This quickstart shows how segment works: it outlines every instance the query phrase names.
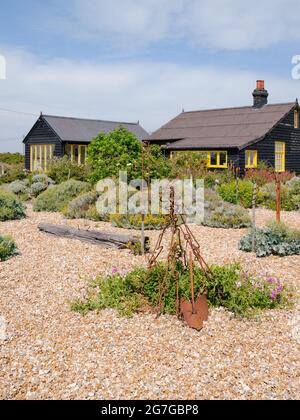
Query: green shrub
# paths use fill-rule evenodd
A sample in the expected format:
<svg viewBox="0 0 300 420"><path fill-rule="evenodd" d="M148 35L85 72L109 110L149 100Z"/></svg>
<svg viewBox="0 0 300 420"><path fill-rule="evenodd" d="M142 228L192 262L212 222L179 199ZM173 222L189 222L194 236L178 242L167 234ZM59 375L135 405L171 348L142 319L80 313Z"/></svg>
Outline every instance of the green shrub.
<svg viewBox="0 0 300 420"><path fill-rule="evenodd" d="M281 209L287 211L300 210L300 178L294 177L289 181L281 186ZM274 182L263 185L260 191L259 200L259 204L269 209L274 210L276 209L276 186Z"/></svg>
<svg viewBox="0 0 300 420"><path fill-rule="evenodd" d="M89 178L90 174L90 168L86 165L79 165L71 161L68 157L67 155L60 159L56 158L49 162L47 170L47 175L57 184L65 182L72 179L78 181L87 182Z"/></svg>
<svg viewBox="0 0 300 420"><path fill-rule="evenodd" d="M223 202L224 203L214 208L214 207L206 211L203 225L211 227L229 229L231 228L236 229L246 228L250 226L251 222L250 217L248 213L245 209L240 206L235 206L231 204Z"/></svg>
<svg viewBox="0 0 300 420"><path fill-rule="evenodd" d="M9 237L4 236L0 236L0 261L5 261L9 259L11 257L17 254L17 248L15 242Z"/></svg>
<svg viewBox="0 0 300 420"><path fill-rule="evenodd" d="M20 154L21 153L0 153L0 163L5 163L9 165L24 164L25 162L25 156Z"/></svg>
<svg viewBox="0 0 300 420"><path fill-rule="evenodd" d="M28 200L30 192L29 181L27 180L17 180L6 186L5 185L5 189L6 189L12 193L17 195L20 199L24 201Z"/></svg>
<svg viewBox="0 0 300 420"><path fill-rule="evenodd" d="M218 187L218 192L223 199L229 203L238 204L246 208L250 208L252 206L253 194L253 186L252 182L245 180L238 180L238 183L235 181L228 183L223 184Z"/></svg>
<svg viewBox="0 0 300 420"><path fill-rule="evenodd" d="M39 182L35 182L37 183L32 184L30 189L30 193L33 197L37 197L38 196L43 192L47 190L48 186L49 185Z"/></svg>
<svg viewBox="0 0 300 420"><path fill-rule="evenodd" d="M300 193L300 177L294 177L286 183L286 185L289 190L292 194L299 195Z"/></svg>
<svg viewBox="0 0 300 420"><path fill-rule="evenodd" d="M52 186L49 188L35 199L33 205L33 210L37 212L43 211L56 212L62 211L70 202L79 195L86 192L90 191L90 184L79 181L71 180L56 186Z"/></svg>
<svg viewBox="0 0 300 420"><path fill-rule="evenodd" d="M142 215L133 215L129 214L125 215L116 214L114 215L110 215L110 220L113 226L121 228L128 229L141 230L142 226ZM150 214L145 216L145 230L160 230L166 224L167 220L167 216L159 215L152 215Z"/></svg>
<svg viewBox="0 0 300 420"><path fill-rule="evenodd" d="M215 192L211 190L205 190L205 209L204 220L203 225L211 227L228 229L231 228L237 229L249 227L251 222L248 212L240 206L236 206L232 204L223 201L219 195Z"/></svg>
<svg viewBox="0 0 300 420"><path fill-rule="evenodd" d="M24 169L24 164L22 163L20 164L12 164L14 165L3 164L4 171L4 175L2 175L2 170L0 173L0 185L3 184L7 184L17 180L22 180L26 178L26 173Z"/></svg>
<svg viewBox="0 0 300 420"><path fill-rule="evenodd" d="M92 141L88 148L88 162L92 168L91 181L96 184L99 180L111 177L119 177L119 171L127 171L130 179L136 178L138 160L141 155L142 145L135 135L124 128L119 128L107 134L101 133Z"/></svg>
<svg viewBox="0 0 300 420"><path fill-rule="evenodd" d="M92 282L87 294L87 299L75 302L71 309L82 313L107 308L114 308L123 316L129 316L145 306L159 307L161 281L165 281L166 289L163 301L163 312L172 315L176 315L176 279L170 270L166 277L166 263L161 263L150 270L139 268L131 272L123 272L114 267L113 274L105 278L101 277ZM244 272L237 264L224 266L212 266L209 278L204 275L200 268L194 266L195 288L196 295L206 290L209 303L214 307L224 307L238 315L247 316L257 309L272 309L284 304L286 297L286 289L274 278L260 278ZM181 298L191 299L190 288L190 279L189 272L178 262L176 270L179 276L179 294Z"/></svg>
<svg viewBox="0 0 300 420"><path fill-rule="evenodd" d="M172 178L179 178L181 179L193 177L194 178L202 178L206 175L208 171L207 166L207 154L199 152L193 152L182 152L176 153L171 162L172 169L171 170L171 174Z"/></svg>
<svg viewBox="0 0 300 420"><path fill-rule="evenodd" d="M91 181L94 185L100 180L107 178L119 178L119 171L126 171L129 180L137 179L141 179L143 163L142 154L142 144L135 135L126 129L121 127L107 134L101 133L92 141L88 148L88 162L91 168ZM163 156L160 146L153 145L146 148L144 152L144 174L145 178L157 179L169 177L170 172L170 161Z"/></svg>
<svg viewBox="0 0 300 420"><path fill-rule="evenodd" d="M205 187L209 189L214 189L223 184L228 183L234 181L234 176L233 171L229 170L223 170L219 171L217 170L213 171L209 171L204 177Z"/></svg>
<svg viewBox="0 0 300 420"><path fill-rule="evenodd" d="M64 216L70 219L90 218L87 216L91 214L91 207L94 206L96 210L95 204L97 199L97 193L94 191L90 191L92 192L85 193L77 197L69 203L67 207L63 211ZM97 215L94 215L93 220Z"/></svg>
<svg viewBox="0 0 300 420"><path fill-rule="evenodd" d="M294 230L290 229L283 224L271 223L265 229L256 229L256 253L257 257L266 257L272 255L282 256L280 257L295 255L300 255L300 230ZM246 252L252 252L252 231L247 235L241 239L239 249Z"/></svg>
<svg viewBox="0 0 300 420"><path fill-rule="evenodd" d="M259 188L266 184L271 183L275 181L275 173L274 169L269 164L261 161L256 169L247 169L245 173L245 179L257 184ZM284 184L295 176L293 172L286 171L286 172L278 174L280 180Z"/></svg>
<svg viewBox="0 0 300 420"><path fill-rule="evenodd" d="M10 192L3 189L0 189L0 221L17 220L19 220L25 217L25 209L22 203L18 198L17 196Z"/></svg>
<svg viewBox="0 0 300 420"><path fill-rule="evenodd" d="M39 183L44 184L48 186L50 185L54 185L55 184L54 180L50 178L50 177L45 174L37 174L32 177L32 184Z"/></svg>

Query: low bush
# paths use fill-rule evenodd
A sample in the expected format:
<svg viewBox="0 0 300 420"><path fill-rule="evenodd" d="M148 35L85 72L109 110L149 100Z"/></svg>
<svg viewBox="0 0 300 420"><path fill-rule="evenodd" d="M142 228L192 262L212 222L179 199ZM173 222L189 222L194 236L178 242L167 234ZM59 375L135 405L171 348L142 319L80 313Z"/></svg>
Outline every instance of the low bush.
<svg viewBox="0 0 300 420"><path fill-rule="evenodd" d="M128 229L141 230L142 226L142 215L133 215L129 214L125 215L115 214L117 215L110 215L110 220L113 226L121 228ZM167 222L167 216L161 215L152 215L150 214L145 216L145 230L160 230Z"/></svg>
<svg viewBox="0 0 300 420"><path fill-rule="evenodd" d="M260 187L264 186L264 185L269 183L274 182L275 178L274 169L266 164L267 163L261 163L257 169L247 169L245 173L245 179L255 183ZM279 177L282 183L284 183L284 184L295 176L295 174L291 172L288 171L283 173L278 174Z"/></svg>
<svg viewBox="0 0 300 420"><path fill-rule="evenodd" d="M32 184L30 190L31 195L34 197L36 197L40 195L40 194L48 189L48 185L40 182L35 182L37 183Z"/></svg>
<svg viewBox="0 0 300 420"><path fill-rule="evenodd" d="M232 228L236 229L245 228L250 226L251 222L248 211L241 207L223 201L219 195L215 192L211 190L205 190L205 211L203 225L216 228L223 228L228 229Z"/></svg>
<svg viewBox="0 0 300 420"><path fill-rule="evenodd" d="M240 206L235 206L226 202L216 207L211 208L205 212L204 225L211 227L227 229L237 229L246 228L250 226L251 222L249 215L245 209Z"/></svg>
<svg viewBox="0 0 300 420"><path fill-rule="evenodd" d="M0 163L5 163L9 165L13 165L24 164L25 162L25 156L20 154L21 153L0 153Z"/></svg>
<svg viewBox="0 0 300 420"><path fill-rule="evenodd" d="M0 261L5 261L12 257L12 256L16 255L17 251L17 247L15 243L10 237L4 236L0 236Z"/></svg>
<svg viewBox="0 0 300 420"><path fill-rule="evenodd" d="M287 211L300 210L300 177L294 177L285 183L287 184L282 184L281 191L281 209ZM259 204L269 209L274 210L276 209L276 188L275 181L264 185L260 190L259 199Z"/></svg>
<svg viewBox="0 0 300 420"><path fill-rule="evenodd" d="M175 155L171 161L171 178L181 179L193 177L194 178L202 178L206 175L208 171L207 166L207 154L199 152L180 152L175 154Z"/></svg>
<svg viewBox="0 0 300 420"><path fill-rule="evenodd" d="M300 255L300 230L294 230L290 229L283 224L271 223L265 229L256 229L256 253L257 257L266 257L272 255L282 256L280 257L295 255ZM239 249L246 252L252 252L252 243L253 233L251 232L240 240Z"/></svg>
<svg viewBox="0 0 300 420"><path fill-rule="evenodd" d="M238 180L238 182L234 181L220 185L217 190L221 197L226 201L234 204L238 204L246 208L250 208L252 206L253 196L253 185L251 181L245 180Z"/></svg>
<svg viewBox="0 0 300 420"><path fill-rule="evenodd" d="M22 201L25 201L29 199L30 195L30 188L29 181L25 179L26 180L19 180L15 181L10 184L9 184L4 188L6 189L12 193L17 195Z"/></svg>
<svg viewBox="0 0 300 420"><path fill-rule="evenodd" d="M21 201L19 200L17 196L10 192L0 188L0 221L17 220L19 220L25 217L25 209Z"/></svg>
<svg viewBox="0 0 300 420"><path fill-rule="evenodd" d="M56 212L62 211L72 200L81 194L90 191L90 184L79 181L71 180L56 186L52 186L36 198L33 203L33 210L37 212L43 211Z"/></svg>
<svg viewBox="0 0 300 420"><path fill-rule="evenodd" d="M68 157L69 156L65 156L60 159L56 158L49 162L47 170L47 175L57 184L65 182L72 179L78 181L87 182L89 178L90 172L88 165L79 165L71 161Z"/></svg>
<svg viewBox="0 0 300 420"><path fill-rule="evenodd" d="M209 189L216 189L221 185L226 183L233 182L235 178L233 172L234 171L227 169L229 170L224 170L220 171L216 170L207 172L207 173L204 177L205 187Z"/></svg>
<svg viewBox="0 0 300 420"><path fill-rule="evenodd" d="M55 183L54 180L45 174L37 174L33 176L31 182L33 184L37 183L41 183L47 185L47 186L56 184Z"/></svg>
<svg viewBox="0 0 300 420"><path fill-rule="evenodd" d="M25 170L24 169L24 165L25 164L21 163L19 164L15 164L11 165L5 164L0 164L0 168L1 172L0 173L0 185L2 184L6 184L11 183L17 180L21 180L25 179L27 175ZM2 174L2 166L4 170L4 174Z"/></svg>
<svg viewBox="0 0 300 420"><path fill-rule="evenodd" d="M172 315L176 315L176 279L170 270L166 279L166 263L161 263L150 270L139 268L131 272L123 272L114 267L112 275L101 277L91 283L86 299L73 303L72 309L84 314L90 311L112 308L117 310L121 316L131 316L136 312L145 307L158 307L160 298L161 282L166 281L166 291L163 302L163 312ZM264 278L259 278L243 271L238 264L223 266L212 266L209 278L204 275L200 268L194 266L195 288L196 295L201 292L206 291L210 306L217 307L223 307L240 316L248 316L258 309L272 309L284 304L286 300L286 290L276 279ZM176 271L179 276L179 295L183 298L191 299L189 272L178 262Z"/></svg>
<svg viewBox="0 0 300 420"><path fill-rule="evenodd" d="M68 205L62 212L64 216L70 219L78 219L82 218L83 219L100 220L100 216L97 212L95 204L97 199L97 193L94 191L90 191L92 192L85 193L77 197L68 204Z"/></svg>

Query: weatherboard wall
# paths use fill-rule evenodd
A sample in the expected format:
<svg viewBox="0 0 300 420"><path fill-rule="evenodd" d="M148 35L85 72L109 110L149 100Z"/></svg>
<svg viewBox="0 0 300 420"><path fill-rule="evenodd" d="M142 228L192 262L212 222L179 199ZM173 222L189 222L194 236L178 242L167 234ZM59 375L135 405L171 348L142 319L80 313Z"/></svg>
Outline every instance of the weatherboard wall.
<svg viewBox="0 0 300 420"><path fill-rule="evenodd" d="M42 117L41 117L34 126L25 139L24 144L25 142L25 168L30 171L30 146L40 144L46 145L51 144L55 145L54 156L57 157L62 157L64 152L62 143L60 139L44 120Z"/></svg>
<svg viewBox="0 0 300 420"><path fill-rule="evenodd" d="M239 156L239 164L241 168L245 168L245 150L257 150L258 154L258 162L264 161L275 167L275 142L283 142L286 144L285 163L286 170L298 173L300 173L300 129L294 129L294 110L293 110L268 133L263 140L259 141L240 151Z"/></svg>

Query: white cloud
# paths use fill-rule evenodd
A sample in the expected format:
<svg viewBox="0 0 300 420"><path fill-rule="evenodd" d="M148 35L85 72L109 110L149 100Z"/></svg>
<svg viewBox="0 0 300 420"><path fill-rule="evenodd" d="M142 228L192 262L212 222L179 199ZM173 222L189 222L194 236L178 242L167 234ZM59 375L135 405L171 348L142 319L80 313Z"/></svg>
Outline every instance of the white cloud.
<svg viewBox="0 0 300 420"><path fill-rule="evenodd" d="M300 0L253 0L247 3L240 0L115 0L108 2L104 0L74 0L70 2L69 20L61 19L55 26L56 32L59 27L76 37L90 37L104 43L108 39L127 48L133 48L153 43L167 39L184 39L196 45L209 48L216 48L232 50L264 48L282 42L298 42L300 34L299 16L300 10Z"/></svg>
<svg viewBox="0 0 300 420"><path fill-rule="evenodd" d="M264 75L222 68L155 62L123 62L112 65L92 64L82 61L57 60L41 61L33 55L20 51L5 51L0 48L7 61L7 80L0 80L0 108L6 108L38 115L40 111L50 114L127 121L140 121L147 130L152 131L158 128L172 117L181 112L182 108L186 110L245 105L253 103L251 95L257 78L265 78L271 102L293 101L299 93L299 81L280 79L268 74ZM36 117L9 113L0 111L0 151L22 150L21 142L22 136L28 132Z"/></svg>

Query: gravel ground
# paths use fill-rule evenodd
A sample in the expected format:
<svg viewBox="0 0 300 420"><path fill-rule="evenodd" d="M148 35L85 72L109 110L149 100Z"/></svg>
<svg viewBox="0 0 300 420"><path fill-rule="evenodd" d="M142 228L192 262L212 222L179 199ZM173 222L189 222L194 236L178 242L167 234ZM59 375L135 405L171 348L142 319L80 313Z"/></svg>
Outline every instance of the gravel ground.
<svg viewBox="0 0 300 420"><path fill-rule="evenodd" d="M20 255L0 265L0 322L2 326L0 330L0 398L5 399L239 399L296 399L300 398L299 367L299 333L300 309L265 312L259 321L243 321L235 319L225 310L213 310L205 329L199 333L184 327L176 318L164 316L156 320L153 315L137 315L131 319L121 319L111 310L90 314L84 317L70 311L70 302L82 294L88 279L117 267L127 269L143 263L143 258L131 256L127 251L108 250L75 241L55 238L39 233L37 229L38 223L44 222L119 231L106 224L81 221L66 221L58 214L34 214L29 206L27 220L1 223L0 234L11 234L19 245ZM243 253L237 250L238 241L245 231L228 230L192 227L203 248L203 254L209 263L219 263L237 260L245 267L258 273L279 276L284 282L294 285L299 294L300 257L258 259L253 255ZM291 226L300 226L300 213L285 213L282 218ZM267 220L274 217L274 213L264 210L258 210L258 222L262 227ZM149 233L153 244L158 233ZM6 326L6 338L3 332L4 322Z"/></svg>

